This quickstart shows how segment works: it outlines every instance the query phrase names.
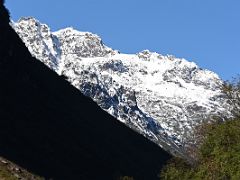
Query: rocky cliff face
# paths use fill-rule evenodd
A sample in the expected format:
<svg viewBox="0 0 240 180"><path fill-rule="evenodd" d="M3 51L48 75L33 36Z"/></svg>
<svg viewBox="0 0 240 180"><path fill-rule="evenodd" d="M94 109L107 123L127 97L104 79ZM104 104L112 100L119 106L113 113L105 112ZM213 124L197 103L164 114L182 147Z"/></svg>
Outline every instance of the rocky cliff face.
<svg viewBox="0 0 240 180"><path fill-rule="evenodd" d="M80 32L72 28L68 28L55 32L51 32L49 27L30 17L20 19L17 23L12 22L12 26L21 38L33 56L41 61L60 75L64 76L68 81L85 95L90 97L103 109L128 126L172 153L177 154L186 158L186 148L194 142L193 129L204 121L208 121L211 117L216 116L222 117L231 116L230 107L224 95L221 91L222 82L218 75L210 71L199 68L195 63L182 59L150 52L146 50L136 54L122 54L104 45L101 39L97 35L87 32Z"/></svg>
<svg viewBox="0 0 240 180"><path fill-rule="evenodd" d="M17 164L21 167L48 179L66 180L71 179L91 180L108 179L116 179L120 176L132 176L136 179L158 179L157 175L163 164L170 156L155 144L149 141L141 135L133 131L120 122L103 110L94 102L90 98L85 96L72 86L64 79L51 70L41 62L32 57L25 45L16 33L9 25L9 16L5 8L0 0L0 81L1 85L0 92L0 157L3 157ZM39 53L50 55L50 50L44 45L44 41L33 42L35 45L44 46L41 53L39 48ZM58 61L53 62L55 55L54 53L50 62L49 60L49 65L54 66Z"/></svg>

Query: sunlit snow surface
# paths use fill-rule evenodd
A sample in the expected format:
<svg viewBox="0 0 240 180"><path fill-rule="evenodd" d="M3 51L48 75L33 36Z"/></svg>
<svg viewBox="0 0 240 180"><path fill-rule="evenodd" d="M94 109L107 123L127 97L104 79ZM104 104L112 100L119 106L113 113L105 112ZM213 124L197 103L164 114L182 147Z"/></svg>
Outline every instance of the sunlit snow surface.
<svg viewBox="0 0 240 180"><path fill-rule="evenodd" d="M33 18L22 18L17 22L12 24L13 27L25 43L32 55L44 63L59 74L65 76L69 82L87 96L90 96L101 107L119 120L172 153L182 156L186 155L186 147L194 142L193 129L202 122L207 121L213 116L218 116L222 117L231 116L225 97L221 92L221 88L222 82L216 73L206 70L200 69L195 63L169 56L165 56L145 50L137 54L122 54L104 45L99 36L88 32L80 32L72 28L68 28L55 32L51 32L48 26L40 23Z"/></svg>

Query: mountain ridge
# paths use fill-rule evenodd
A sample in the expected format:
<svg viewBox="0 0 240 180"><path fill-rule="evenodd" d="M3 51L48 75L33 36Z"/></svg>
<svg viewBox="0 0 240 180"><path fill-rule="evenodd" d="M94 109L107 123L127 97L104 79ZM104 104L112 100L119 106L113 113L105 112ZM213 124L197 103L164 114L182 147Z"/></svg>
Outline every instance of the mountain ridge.
<svg viewBox="0 0 240 180"><path fill-rule="evenodd" d="M131 128L138 132L172 153L182 156L186 159L187 155L186 149L194 143L194 128L204 122L210 121L211 117L218 116L224 120L226 116L231 118L231 108L223 94L221 89L223 82L216 74L210 71L199 68L195 63L169 55L165 56L145 50L136 54L122 54L116 50L110 48L104 44L99 36L88 32L81 32L72 28L68 28L55 32L51 32L48 26L31 17L21 19L17 22L12 24L13 27L25 43L32 55L44 63L59 74L63 76L74 86L87 96L91 97L103 109ZM35 29L45 29L40 32ZM53 54L49 49L55 50ZM47 43L48 48L44 48Z"/></svg>
<svg viewBox="0 0 240 180"><path fill-rule="evenodd" d="M0 5L0 78L1 85L0 92L0 156L5 158L34 173L46 178L60 179L116 179L120 176L130 175L137 179L158 179L157 175L164 163L169 158L169 154L164 151L156 145L119 122L106 112L101 109L98 105L89 98L82 94L65 80L59 76L31 55L23 42L9 24L9 15L1 0Z"/></svg>

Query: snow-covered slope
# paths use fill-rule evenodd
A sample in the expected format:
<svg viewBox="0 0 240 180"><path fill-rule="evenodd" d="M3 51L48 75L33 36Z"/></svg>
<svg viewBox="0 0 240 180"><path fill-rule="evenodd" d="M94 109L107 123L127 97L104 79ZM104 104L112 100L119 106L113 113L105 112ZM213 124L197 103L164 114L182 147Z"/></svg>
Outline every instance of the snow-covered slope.
<svg viewBox="0 0 240 180"><path fill-rule="evenodd" d="M210 71L199 68L195 63L169 56L165 56L145 50L137 54L122 54L104 45L101 39L97 35L87 32L80 32L72 28L68 28L55 32L51 32L48 26L39 22L33 18L22 18L17 22L12 24L13 27L25 43L32 55L44 63L59 74L63 76L74 86L87 96L91 97L98 105L131 128L145 136L173 154L177 154L186 158L186 148L194 142L193 129L198 125L214 116L221 116L219 117L231 116L228 105L224 96L221 91L222 82L218 75Z"/></svg>

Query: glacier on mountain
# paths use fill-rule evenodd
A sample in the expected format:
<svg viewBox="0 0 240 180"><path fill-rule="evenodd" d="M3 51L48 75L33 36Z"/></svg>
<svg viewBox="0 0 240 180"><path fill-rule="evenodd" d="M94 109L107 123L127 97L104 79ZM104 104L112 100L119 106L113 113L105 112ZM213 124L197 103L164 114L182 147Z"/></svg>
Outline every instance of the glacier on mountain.
<svg viewBox="0 0 240 180"><path fill-rule="evenodd" d="M30 53L60 75L63 76L74 86L87 96L91 97L100 107L134 130L140 133L166 150L181 157L188 158L187 152L187 148L195 143L194 134L195 127L209 121L213 117L217 116L223 118L231 116L230 107L221 89L223 83L216 73L199 68L195 63L169 55L165 56L145 50L136 54L123 54L104 45L100 37L89 32L81 32L72 28L68 28L55 32L51 32L48 26L31 17L27 17L11 23L12 26L29 49Z"/></svg>

